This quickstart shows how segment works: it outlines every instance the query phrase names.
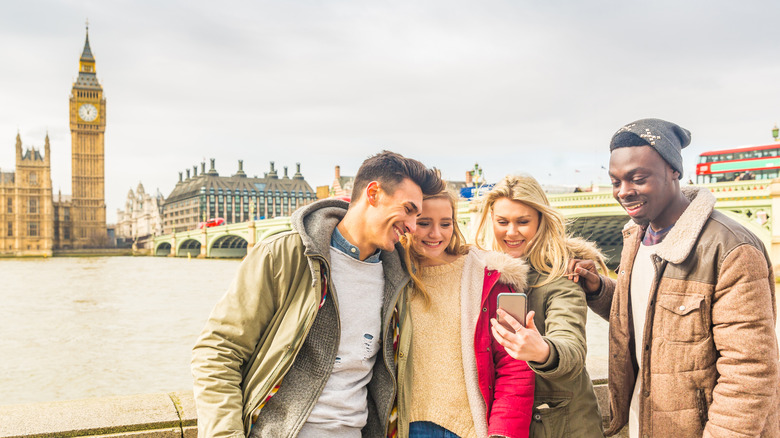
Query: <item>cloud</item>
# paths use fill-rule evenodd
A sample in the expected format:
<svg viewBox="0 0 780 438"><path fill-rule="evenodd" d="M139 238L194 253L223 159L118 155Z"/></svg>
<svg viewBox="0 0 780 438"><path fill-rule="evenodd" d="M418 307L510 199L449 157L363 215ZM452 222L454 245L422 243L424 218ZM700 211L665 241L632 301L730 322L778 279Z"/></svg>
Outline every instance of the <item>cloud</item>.
<svg viewBox="0 0 780 438"><path fill-rule="evenodd" d="M709 149L771 142L770 130L778 118L780 60L775 56L780 30L771 21L780 11L778 2L756 2L749 8L725 1L657 2L650 4L612 1L566 2L362 2L346 1L232 2L72 1L16 2L0 6L0 37L5 42L0 49L5 68L0 73L0 136L8 146L0 149L0 168L13 167L13 142L18 128L26 144L41 144L47 128L52 138L54 186L70 194L70 139L66 103L83 43L83 21L90 17L90 40L107 100L106 163L106 197L110 221L129 189L142 181L149 192L158 187L167 196L181 171L213 156L222 175L234 172L240 158L248 173L262 175L271 160L279 167L301 161L303 173L312 186L330 184L334 165L341 164L343 174L354 174L363 158L387 147L441 168L446 178L459 179L477 160L493 181L510 172L534 173L543 183L587 184L606 179L607 144L612 133L625 122L648 116L672 119L693 132L693 144L685 152L686 172L692 173L697 154Z"/></svg>

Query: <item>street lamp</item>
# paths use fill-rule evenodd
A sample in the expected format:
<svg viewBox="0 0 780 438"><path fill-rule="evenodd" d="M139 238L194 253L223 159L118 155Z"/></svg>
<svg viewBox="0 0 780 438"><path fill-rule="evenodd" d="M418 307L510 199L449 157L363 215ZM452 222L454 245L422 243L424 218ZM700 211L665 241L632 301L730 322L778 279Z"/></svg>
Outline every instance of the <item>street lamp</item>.
<svg viewBox="0 0 780 438"><path fill-rule="evenodd" d="M475 187L479 187L484 181L482 168L480 167L478 163L475 163L474 168L474 170L471 170L470 173L472 177L473 183Z"/></svg>
<svg viewBox="0 0 780 438"><path fill-rule="evenodd" d="M773 137L775 141L778 141L779 131L777 124L776 123L772 131Z"/></svg>

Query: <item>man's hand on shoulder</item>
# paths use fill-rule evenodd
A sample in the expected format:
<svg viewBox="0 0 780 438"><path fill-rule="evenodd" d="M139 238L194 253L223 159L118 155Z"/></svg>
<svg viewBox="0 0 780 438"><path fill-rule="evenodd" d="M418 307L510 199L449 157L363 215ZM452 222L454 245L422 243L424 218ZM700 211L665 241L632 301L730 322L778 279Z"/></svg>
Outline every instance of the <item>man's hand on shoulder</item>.
<svg viewBox="0 0 780 438"><path fill-rule="evenodd" d="M600 292L602 285L602 281L597 269L595 262L593 260L571 259L568 264L566 273L568 278L574 282L579 284L586 294L592 295Z"/></svg>

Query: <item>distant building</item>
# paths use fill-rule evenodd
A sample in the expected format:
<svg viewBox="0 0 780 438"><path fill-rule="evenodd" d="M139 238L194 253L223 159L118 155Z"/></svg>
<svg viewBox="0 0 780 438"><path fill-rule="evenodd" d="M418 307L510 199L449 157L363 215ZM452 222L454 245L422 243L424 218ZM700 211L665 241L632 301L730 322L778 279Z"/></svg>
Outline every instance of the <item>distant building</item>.
<svg viewBox="0 0 780 438"><path fill-rule="evenodd" d="M336 165L335 168L334 182L333 180L330 196L335 197L350 197L351 199L355 176L342 176L340 170L340 166Z"/></svg>
<svg viewBox="0 0 780 438"><path fill-rule="evenodd" d="M317 186L316 189L316 195L317 199L325 199L330 197L331 195L330 196L331 191L330 186L326 185L322 185L324 186Z"/></svg>
<svg viewBox="0 0 780 438"><path fill-rule="evenodd" d="M164 199L163 195L159 191L153 196L145 191L142 183L139 183L135 191L130 189L126 198L124 210L117 209L117 221L115 231L116 237L119 241L132 242L137 242L146 238L162 234L162 219L161 210Z"/></svg>
<svg viewBox="0 0 780 438"><path fill-rule="evenodd" d="M71 195L63 195L59 190L57 195L53 202L54 214L54 243L55 249L73 249L73 241L72 237L73 231L73 201Z"/></svg>
<svg viewBox="0 0 780 438"><path fill-rule="evenodd" d="M179 172L179 180L175 187L165 200L162 209L163 234L188 230L197 228L199 223L215 218L223 218L228 224L273 217L288 216L296 209L316 200L315 192L305 180L300 171L300 163L296 163L296 173L290 178L285 165L283 177L279 177L272 161L269 170L262 178L247 176L243 169L243 160L238 160L238 171L231 176L220 176L215 167L215 160L211 159L210 169L206 172L205 163L201 163L200 175L197 166L186 170L186 180L183 173Z"/></svg>
<svg viewBox="0 0 780 438"><path fill-rule="evenodd" d="M444 180L447 190L452 191L450 192L454 193L459 196L460 193L463 188L467 187L465 182L463 181L452 181Z"/></svg>
<svg viewBox="0 0 780 438"><path fill-rule="evenodd" d="M43 156L39 150L32 147L23 151L21 137L17 133L16 142L16 163L15 172L4 172L0 169L0 255L19 256L51 256L54 242L51 169L50 162L50 146L48 134L46 135Z"/></svg>

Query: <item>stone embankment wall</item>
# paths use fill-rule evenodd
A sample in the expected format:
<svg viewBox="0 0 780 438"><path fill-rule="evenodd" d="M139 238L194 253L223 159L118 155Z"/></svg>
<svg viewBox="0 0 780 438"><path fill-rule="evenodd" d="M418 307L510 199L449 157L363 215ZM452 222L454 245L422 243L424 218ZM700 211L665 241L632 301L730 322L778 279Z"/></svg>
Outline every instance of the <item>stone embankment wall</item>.
<svg viewBox="0 0 780 438"><path fill-rule="evenodd" d="M34 438L89 437L114 438L197 438L197 416L191 392L175 392L104 398L30 404L0 406L0 438ZM600 406L604 415L608 415L606 386L601 380L595 387ZM625 428L618 437L628 437Z"/></svg>
<svg viewBox="0 0 780 438"><path fill-rule="evenodd" d="M115 397L16 405L0 406L0 437L7 438L13 437L40 438L81 437L85 436L107 438L197 438L197 416L191 392L174 392Z"/></svg>

